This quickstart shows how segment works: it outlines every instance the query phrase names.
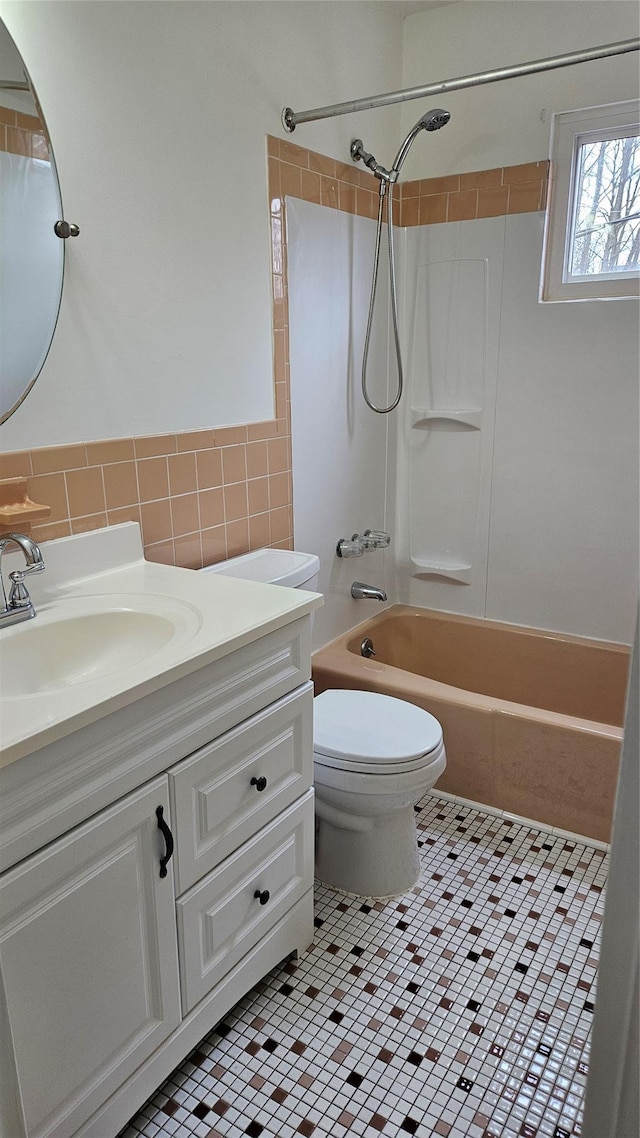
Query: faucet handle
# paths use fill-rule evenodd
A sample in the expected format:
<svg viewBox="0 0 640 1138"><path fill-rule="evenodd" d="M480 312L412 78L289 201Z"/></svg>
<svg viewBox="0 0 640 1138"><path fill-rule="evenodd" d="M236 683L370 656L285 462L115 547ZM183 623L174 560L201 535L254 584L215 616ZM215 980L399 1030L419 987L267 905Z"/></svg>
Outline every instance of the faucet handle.
<svg viewBox="0 0 640 1138"><path fill-rule="evenodd" d="M23 569L10 572L9 577L12 582L22 582L25 576L31 573L44 571L45 566L44 561L40 560L26 565Z"/></svg>
<svg viewBox="0 0 640 1138"><path fill-rule="evenodd" d="M10 609L26 609L32 606L31 598L27 589L23 582L26 575L32 572L38 572L44 570L44 563L40 562L26 567L22 570L16 570L10 573L9 576L11 583L8 604Z"/></svg>
<svg viewBox="0 0 640 1138"><path fill-rule="evenodd" d="M31 603L31 599L27 589L23 582L24 577L24 573L20 572L10 573L10 578L12 582L10 591L8 604L11 609L16 609L28 607Z"/></svg>
<svg viewBox="0 0 640 1138"><path fill-rule="evenodd" d="M365 548L372 549L386 548L390 546L391 541L391 537L388 532L368 529L364 531L363 537L365 544Z"/></svg>
<svg viewBox="0 0 640 1138"><path fill-rule="evenodd" d="M0 623L9 625L29 619L35 615L35 610L23 579L30 573L42 571L45 567L41 551L37 543L28 535L11 532L0 538L0 561L7 546L13 543L21 549L25 560L25 566L20 570L15 570L9 574L11 585L9 600L7 600L3 576L0 568Z"/></svg>
<svg viewBox="0 0 640 1138"><path fill-rule="evenodd" d="M351 540L340 539L336 547L337 556L342 558L359 557L363 555L365 550L365 544L363 540L358 534L354 534Z"/></svg>

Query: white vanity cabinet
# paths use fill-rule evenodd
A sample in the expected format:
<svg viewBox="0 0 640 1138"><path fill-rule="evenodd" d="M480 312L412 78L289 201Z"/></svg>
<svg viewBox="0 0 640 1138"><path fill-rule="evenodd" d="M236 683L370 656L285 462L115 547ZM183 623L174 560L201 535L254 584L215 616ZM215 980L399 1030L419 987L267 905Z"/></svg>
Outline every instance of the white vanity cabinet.
<svg viewBox="0 0 640 1138"><path fill-rule="evenodd" d="M4 1105L0 1110L0 1138L113 1138L171 1071L259 979L289 953L306 948L313 940L313 883L312 696L308 615L292 622L0 770L1 852L8 869L0 878L0 1076ZM158 806L172 834L168 840L158 827ZM159 868L173 841L174 849L163 877Z"/></svg>
<svg viewBox="0 0 640 1138"><path fill-rule="evenodd" d="M168 780L162 776L5 874L0 883L1 934L0 963L26 1132L30 1136L71 1135L173 1031L181 1021L172 877L159 877L159 860L162 850L155 811L160 804L168 812Z"/></svg>

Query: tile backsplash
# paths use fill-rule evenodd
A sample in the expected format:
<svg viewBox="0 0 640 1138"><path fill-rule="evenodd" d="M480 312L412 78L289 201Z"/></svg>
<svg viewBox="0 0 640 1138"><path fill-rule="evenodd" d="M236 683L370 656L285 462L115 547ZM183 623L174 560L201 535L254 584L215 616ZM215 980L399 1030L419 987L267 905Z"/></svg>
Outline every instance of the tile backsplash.
<svg viewBox="0 0 640 1138"><path fill-rule="evenodd" d="M51 505L52 515L45 522L32 525L33 537L42 541L130 520L140 522L147 559L194 568L265 545L289 548L291 536L290 443L288 433L277 433L284 423L277 420L222 429L81 444L8 454L0 458L0 477L27 476L31 498Z"/></svg>
<svg viewBox="0 0 640 1138"><path fill-rule="evenodd" d="M8 453L0 457L0 478L26 477L30 499L52 506L49 519L31 525L32 536L41 541L131 520L140 522L147 559L194 568L264 546L292 548L293 538L288 315L285 197L290 196L374 219L378 208L377 183L369 171L308 150L283 139L267 136L268 191L272 260L274 419L265 422L150 437L125 438ZM550 163L543 161L507 168L404 183L398 196L398 217L402 226L468 219L544 209ZM0 121L8 133L26 135L31 124Z"/></svg>
<svg viewBox="0 0 640 1138"><path fill-rule="evenodd" d="M49 161L49 154L47 141L42 122L37 116L28 115L0 105L0 150L26 157L31 157L45 161Z"/></svg>

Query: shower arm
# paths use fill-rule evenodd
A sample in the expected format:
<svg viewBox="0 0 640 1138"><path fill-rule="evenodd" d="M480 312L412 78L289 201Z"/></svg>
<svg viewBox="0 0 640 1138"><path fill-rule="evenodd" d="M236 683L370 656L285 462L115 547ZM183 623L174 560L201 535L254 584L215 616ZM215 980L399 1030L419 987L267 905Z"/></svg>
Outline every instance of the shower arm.
<svg viewBox="0 0 640 1138"><path fill-rule="evenodd" d="M529 75L640 50L640 38L635 38L521 64L393 92L321 107L306 111L295 112L289 107L283 108L282 123L286 131L293 132L298 124L431 96L444 94L453 91L513 78Z"/></svg>

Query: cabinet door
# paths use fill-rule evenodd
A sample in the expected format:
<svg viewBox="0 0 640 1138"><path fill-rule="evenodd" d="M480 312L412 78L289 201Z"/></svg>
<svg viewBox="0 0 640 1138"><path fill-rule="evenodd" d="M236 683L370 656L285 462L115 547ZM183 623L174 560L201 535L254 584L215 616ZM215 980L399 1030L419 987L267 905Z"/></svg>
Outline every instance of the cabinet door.
<svg viewBox="0 0 640 1138"><path fill-rule="evenodd" d="M6 1000L12 1048L28 1138L68 1138L180 1023L180 1009L172 866L164 878L159 877L159 857L166 852L155 811L160 804L168 818L167 779L162 776L5 874L0 882L0 965Z"/></svg>

